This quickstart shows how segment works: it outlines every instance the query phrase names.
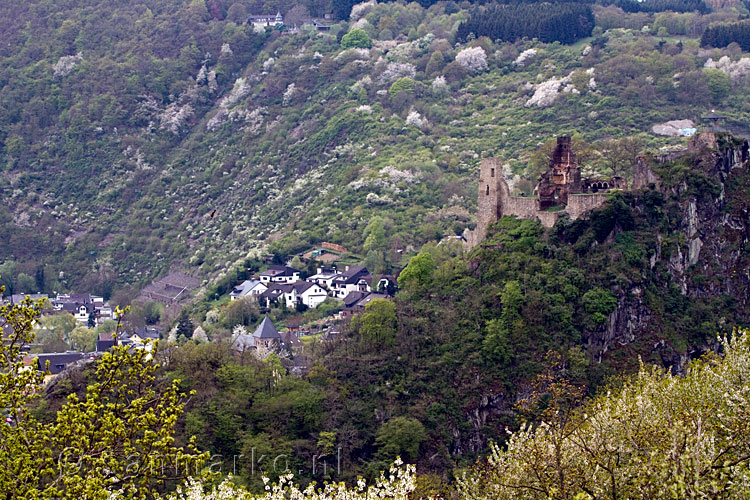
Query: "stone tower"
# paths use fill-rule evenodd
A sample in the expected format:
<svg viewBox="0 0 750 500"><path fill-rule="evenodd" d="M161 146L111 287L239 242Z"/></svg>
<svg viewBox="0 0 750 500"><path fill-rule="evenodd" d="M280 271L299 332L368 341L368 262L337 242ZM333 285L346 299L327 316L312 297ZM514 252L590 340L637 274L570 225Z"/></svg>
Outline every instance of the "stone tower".
<svg viewBox="0 0 750 500"><path fill-rule="evenodd" d="M575 152L571 149L571 138L567 136L557 137L557 144L550 161L549 170L540 177L537 188L541 211L556 205L568 203L568 194L581 192L581 175Z"/></svg>
<svg viewBox="0 0 750 500"><path fill-rule="evenodd" d="M480 174L478 196L477 227L467 236L467 242L471 248L480 242L486 237L488 226L492 223L497 221L501 215L502 211L502 198L507 187L503 179L502 166L496 158L488 158L481 161L480 166Z"/></svg>

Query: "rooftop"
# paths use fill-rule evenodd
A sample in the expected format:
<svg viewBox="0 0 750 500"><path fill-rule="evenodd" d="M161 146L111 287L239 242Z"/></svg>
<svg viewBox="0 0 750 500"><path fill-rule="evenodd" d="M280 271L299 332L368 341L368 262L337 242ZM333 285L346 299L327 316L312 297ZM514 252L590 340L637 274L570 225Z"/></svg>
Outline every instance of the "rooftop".
<svg viewBox="0 0 750 500"><path fill-rule="evenodd" d="M260 325L258 326L253 334L253 337L258 338L262 338L267 339L272 338L276 338L280 339L281 337L279 333L268 316L266 315Z"/></svg>

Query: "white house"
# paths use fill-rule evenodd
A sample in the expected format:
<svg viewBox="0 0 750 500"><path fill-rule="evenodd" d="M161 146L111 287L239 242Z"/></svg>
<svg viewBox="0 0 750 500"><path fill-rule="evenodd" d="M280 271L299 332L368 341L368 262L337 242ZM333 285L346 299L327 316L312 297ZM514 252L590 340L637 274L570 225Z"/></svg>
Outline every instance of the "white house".
<svg viewBox="0 0 750 500"><path fill-rule="evenodd" d="M333 296L342 299L347 296L350 292L371 292L370 283L373 277L369 273L366 267L360 266L347 266L344 272L334 279L331 287Z"/></svg>
<svg viewBox="0 0 750 500"><path fill-rule="evenodd" d="M315 308L328 297L326 290L316 284L304 281L300 281L292 284L278 283L273 283L264 293L259 296L259 300L265 303L265 307L270 307L272 302L276 301L283 304L290 309L294 308L299 304L303 304L310 308Z"/></svg>
<svg viewBox="0 0 750 500"><path fill-rule="evenodd" d="M267 26L272 27L283 24L283 17L279 11L275 16L273 15L256 15L250 16L247 20L247 24L252 24L255 29L263 29Z"/></svg>
<svg viewBox="0 0 750 500"><path fill-rule="evenodd" d="M256 280L245 280L244 282L234 288L230 294L230 299L235 300L242 297L251 297L256 298L268 289L268 286L260 281Z"/></svg>
<svg viewBox="0 0 750 500"><path fill-rule="evenodd" d="M271 265L267 270L260 273L257 276L260 282L267 285L270 283L284 283L288 284L300 281L300 277L301 271L287 266Z"/></svg>
<svg viewBox="0 0 750 500"><path fill-rule="evenodd" d="M278 302L281 306L282 302L287 308L294 308L296 303L296 293L293 284L279 283L272 283L266 291L259 296L259 301L265 305L265 307L271 307L272 302Z"/></svg>
<svg viewBox="0 0 750 500"><path fill-rule="evenodd" d="M307 278L306 282L307 281L329 289L331 289L333 285L333 281L341 274L334 268L322 268L317 268L317 273Z"/></svg>
<svg viewBox="0 0 750 500"><path fill-rule="evenodd" d="M310 308L314 308L324 301L328 298L327 291L317 284L308 282L299 282L294 284L295 291L297 296L297 301Z"/></svg>

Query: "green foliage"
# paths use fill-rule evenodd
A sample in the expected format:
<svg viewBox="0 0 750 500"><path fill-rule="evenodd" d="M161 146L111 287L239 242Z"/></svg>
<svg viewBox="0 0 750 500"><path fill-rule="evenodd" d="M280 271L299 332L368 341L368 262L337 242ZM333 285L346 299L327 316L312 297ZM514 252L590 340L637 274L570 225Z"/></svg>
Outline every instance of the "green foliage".
<svg viewBox="0 0 750 500"><path fill-rule="evenodd" d="M684 376L676 376L655 367L642 366L639 372L571 413L557 412L542 426L526 426L511 434L504 448L494 445L487 465L476 468L459 481L459 493L467 497L480 499L577 498L650 498L657 499L713 497L725 499L746 497L750 493L747 450L750 445L750 424L745 408L748 403L745 381L750 371L750 332L739 330L731 340L722 340L723 358L713 355L692 362Z"/></svg>
<svg viewBox="0 0 750 500"><path fill-rule="evenodd" d="M357 318L353 320L353 328L357 329L367 344L374 346L383 346L392 345L394 341L397 328L396 306L392 301L385 299L374 299L365 306L365 311Z"/></svg>
<svg viewBox="0 0 750 500"><path fill-rule="evenodd" d="M592 328L605 323L609 314L617 307L617 300L609 291L599 288L593 288L585 293L582 297L582 302L584 309L587 314Z"/></svg>
<svg viewBox="0 0 750 500"><path fill-rule="evenodd" d="M38 344L40 344L43 352L63 352L73 348L73 344L71 335L78 323L74 316L68 313L53 315L47 315L41 318L35 327L35 334Z"/></svg>
<svg viewBox="0 0 750 500"><path fill-rule="evenodd" d="M372 44L370 38L364 30L360 28L355 28L344 35L341 40L341 45L342 49L357 48L370 48Z"/></svg>
<svg viewBox="0 0 750 500"><path fill-rule="evenodd" d="M731 89L729 77L723 72L717 69L704 69L703 72L706 77L706 81L711 97L712 102L720 102L728 96Z"/></svg>
<svg viewBox="0 0 750 500"><path fill-rule="evenodd" d="M417 419L406 417L396 417L384 423L379 429L375 442L376 446L378 447L377 456L381 461L381 463L389 463L399 456L403 456L405 460L409 461L414 460L419 456L419 448L421 444L426 438L424 426Z"/></svg>
<svg viewBox="0 0 750 500"><path fill-rule="evenodd" d="M0 346L2 350L0 373L0 405L12 423L0 425L0 459L5 466L0 470L0 493L7 498L41 499L52 498L85 498L106 499L122 496L135 499L160 498L168 486L188 476L204 476L202 467L209 455L197 452L192 439L184 448L173 445L175 426L184 406L184 399L178 389L179 380L162 387L156 375L158 364L153 353L142 350L131 351L126 347L115 347L96 362L93 372L94 381L86 388L84 395L70 394L51 423L40 422L28 410L28 405L38 400L42 390L43 373L25 368L20 356L20 346L33 342L32 322L39 314L39 306L27 301L19 306L0 306Z"/></svg>
<svg viewBox="0 0 750 500"><path fill-rule="evenodd" d="M436 268L436 263L431 253L426 252L422 252L411 258L408 265L400 274L398 278L399 287L409 290L418 290L427 287L431 282L432 275Z"/></svg>
<svg viewBox="0 0 750 500"><path fill-rule="evenodd" d="M415 87L415 83L413 79L408 77L401 77L396 80L391 85L389 89L389 95L393 98L400 93L412 93Z"/></svg>
<svg viewBox="0 0 750 500"><path fill-rule="evenodd" d="M230 302L221 312L219 317L219 321L221 325L230 330L237 325L249 326L257 322L260 317L260 313L258 307L257 300L248 297L244 297Z"/></svg>

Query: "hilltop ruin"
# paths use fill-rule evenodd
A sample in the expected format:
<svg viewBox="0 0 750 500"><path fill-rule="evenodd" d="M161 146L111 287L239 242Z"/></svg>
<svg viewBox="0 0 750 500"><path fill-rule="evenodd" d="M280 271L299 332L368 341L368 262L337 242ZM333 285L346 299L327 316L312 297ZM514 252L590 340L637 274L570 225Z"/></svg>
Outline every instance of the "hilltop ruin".
<svg viewBox="0 0 750 500"><path fill-rule="evenodd" d="M488 226L503 216L509 215L527 219L538 218L544 227L553 227L561 214L566 214L572 219L578 219L582 214L602 205L606 200L608 192L615 189L627 189L625 179L618 177L608 179L582 179L575 152L571 149L571 139L567 136L557 137L557 144L551 156L548 170L540 176L535 192L537 196L511 196L509 187L502 175L502 167L496 158L483 159L480 166L477 225L475 229L467 233L467 243L470 248L477 245L486 237Z"/></svg>

